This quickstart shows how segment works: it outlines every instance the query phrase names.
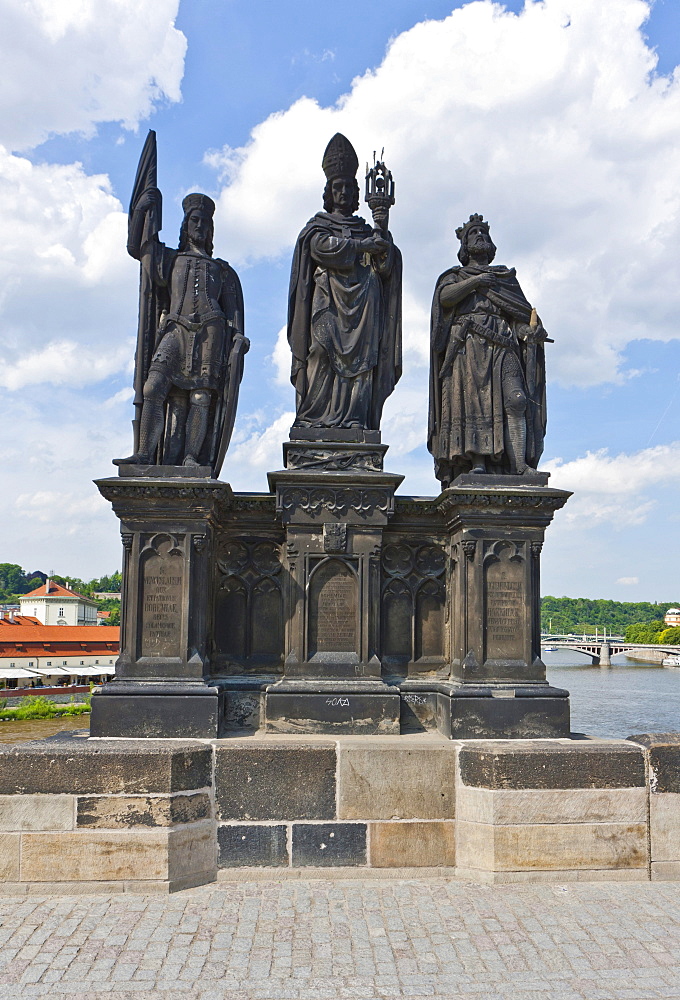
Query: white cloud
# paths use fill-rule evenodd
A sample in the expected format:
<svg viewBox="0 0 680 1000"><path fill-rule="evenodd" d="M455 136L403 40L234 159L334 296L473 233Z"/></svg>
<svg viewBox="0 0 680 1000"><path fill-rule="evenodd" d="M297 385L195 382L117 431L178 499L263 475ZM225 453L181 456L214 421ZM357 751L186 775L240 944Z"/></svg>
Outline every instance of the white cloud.
<svg viewBox="0 0 680 1000"><path fill-rule="evenodd" d="M227 455L221 478L230 481L236 488L262 490L265 477L268 471L282 468L282 441L288 438L289 430L295 418L294 412L284 412L263 430L257 429L238 441L233 443Z"/></svg>
<svg viewBox="0 0 680 1000"><path fill-rule="evenodd" d="M630 586L639 584L639 578L636 576L630 576L626 577L621 577L616 580L616 583L622 585L626 586Z"/></svg>
<svg viewBox="0 0 680 1000"><path fill-rule="evenodd" d="M291 385L290 381L291 363L291 353L287 338L287 327L285 324L278 332L274 349L269 359L273 365L275 370L275 383L283 387L287 387Z"/></svg>
<svg viewBox="0 0 680 1000"><path fill-rule="evenodd" d="M127 220L106 175L87 175L79 164L59 165L37 165L0 147L0 290L0 319L3 349L3 366L0 370L0 386L12 391L41 383L83 385L97 381L126 368L133 353L138 265L125 252Z"/></svg>
<svg viewBox="0 0 680 1000"><path fill-rule="evenodd" d="M35 146L52 134L78 131L91 134L99 122L120 121L127 128L135 128L159 100L179 101L187 39L174 25L180 0L0 0L0 19L3 25L0 59L3 69L3 83L0 93L1 140L11 150L24 150Z"/></svg>
<svg viewBox="0 0 680 1000"><path fill-rule="evenodd" d="M476 210L490 218L500 260L516 266L523 286L557 342L550 349L550 377L585 386L624 378L621 353L629 341L644 336L666 341L678 336L676 317L680 311L680 284L669 280L667 261L680 258L680 188L677 182L677 151L680 140L680 73L671 79L654 77L655 56L640 33L649 9L641 0L551 0L528 2L519 17L486 0L457 9L442 21L424 21L393 40L380 67L359 77L334 107L322 107L306 97L256 126L246 147L211 153L209 159L226 181L217 207L230 239L230 259L243 261L288 253L299 228L320 206L322 149L336 129L350 136L362 162L382 145L397 182L397 203L392 213L392 229L405 257L406 348L411 366L425 361L430 296L437 274L456 261L455 227Z"/></svg>
<svg viewBox="0 0 680 1000"><path fill-rule="evenodd" d="M664 488L676 489L680 483L680 442L645 449L631 454L623 453L611 456L605 448L568 462L563 462L560 458L550 459L542 463L542 468L551 472L550 486L575 492L565 508L563 524L587 530L608 523L618 530L643 524L656 505L657 498Z"/></svg>

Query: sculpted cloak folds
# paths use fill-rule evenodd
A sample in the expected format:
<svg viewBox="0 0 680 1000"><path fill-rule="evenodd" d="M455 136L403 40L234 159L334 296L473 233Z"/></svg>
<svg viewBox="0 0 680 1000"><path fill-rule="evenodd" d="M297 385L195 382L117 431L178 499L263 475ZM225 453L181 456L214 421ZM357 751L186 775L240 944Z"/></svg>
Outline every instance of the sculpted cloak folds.
<svg viewBox="0 0 680 1000"><path fill-rule="evenodd" d="M482 269L472 263L451 268L439 277L435 289L431 315L431 349L428 447L435 460L435 475L447 486L459 473L470 472L473 455L487 457L487 472L508 474L508 400L511 388L526 394L526 464L535 469L542 453L546 424L544 348L529 326L532 310L515 276L515 270L497 266L483 268L495 278L491 288L474 290L450 309L441 304L441 293L447 286L479 274Z"/></svg>
<svg viewBox="0 0 680 1000"><path fill-rule="evenodd" d="M379 429L383 405L401 375L401 253L391 241L387 254L373 260L359 247L360 241L373 236L373 229L357 216L338 218L326 212L318 212L299 234L294 253L289 291L288 338L293 357L291 379L297 393L296 427Z"/></svg>

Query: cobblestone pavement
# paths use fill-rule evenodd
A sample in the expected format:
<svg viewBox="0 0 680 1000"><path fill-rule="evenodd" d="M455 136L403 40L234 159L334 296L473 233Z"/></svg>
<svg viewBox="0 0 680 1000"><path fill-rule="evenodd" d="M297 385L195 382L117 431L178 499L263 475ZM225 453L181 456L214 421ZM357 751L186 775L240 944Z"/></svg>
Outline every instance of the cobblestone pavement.
<svg viewBox="0 0 680 1000"><path fill-rule="evenodd" d="M680 883L589 883L558 885L482 886L442 879L222 883L163 897L152 895L0 897L0 998L50 998L86 1000L109 994L115 1000L264 1000L286 998L293 1000L382 1000L430 997L442 1000L639 1000L680 997Z"/></svg>

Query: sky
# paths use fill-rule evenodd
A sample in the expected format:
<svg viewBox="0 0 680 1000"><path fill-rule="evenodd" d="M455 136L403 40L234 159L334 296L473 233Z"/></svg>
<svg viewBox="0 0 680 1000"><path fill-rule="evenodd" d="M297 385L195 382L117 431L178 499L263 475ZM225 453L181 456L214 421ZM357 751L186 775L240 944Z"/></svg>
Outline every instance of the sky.
<svg viewBox="0 0 680 1000"><path fill-rule="evenodd" d="M282 466L281 448L295 413L284 318L292 250L298 231L321 206L323 150L336 130L350 137L362 164L382 148L397 185L389 226L404 258L404 375L385 407L382 428L387 470L405 474L401 495L433 495L439 491L426 447L429 308L436 277L456 262L455 229L475 211L489 220L499 262L513 267L555 344L548 345L548 431L542 464L552 485L575 493L548 530L542 564L544 594L635 600L680 601L680 170L680 5L674 0L561 0L453 3L440 0L326 3L296 0L0 0L2 75L0 83L0 526L0 560L90 579L120 566L119 523L91 481L115 474L111 459L131 452L132 378L139 266L125 252L128 201L147 128L156 129L165 243L176 246L184 194L201 189L216 199L215 252L238 269L244 289L248 354L234 436L221 475L236 491L267 491L266 472Z"/></svg>

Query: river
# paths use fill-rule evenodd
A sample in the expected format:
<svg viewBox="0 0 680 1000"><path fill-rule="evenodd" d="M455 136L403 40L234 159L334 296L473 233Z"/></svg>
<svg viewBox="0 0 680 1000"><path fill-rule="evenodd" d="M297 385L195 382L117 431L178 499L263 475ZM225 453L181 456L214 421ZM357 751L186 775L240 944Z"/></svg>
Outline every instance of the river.
<svg viewBox="0 0 680 1000"><path fill-rule="evenodd" d="M652 732L680 732L680 668L667 668L630 659L622 655L615 657L610 668L594 667L585 656L568 650L544 653L548 679L554 686L569 689L571 696L571 731L602 737L624 738L630 735ZM89 715L59 719L12 722L0 722L0 743L10 743L47 737L62 731L85 730L89 724Z"/></svg>
<svg viewBox="0 0 680 1000"><path fill-rule="evenodd" d="M608 669L593 666L588 658L578 653L567 650L543 653L548 679L552 685L569 690L571 697L571 732L580 732L595 736L624 738L630 735L654 732L680 732L680 668L667 668L617 655Z"/></svg>

